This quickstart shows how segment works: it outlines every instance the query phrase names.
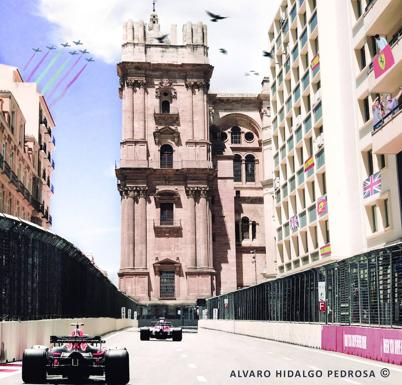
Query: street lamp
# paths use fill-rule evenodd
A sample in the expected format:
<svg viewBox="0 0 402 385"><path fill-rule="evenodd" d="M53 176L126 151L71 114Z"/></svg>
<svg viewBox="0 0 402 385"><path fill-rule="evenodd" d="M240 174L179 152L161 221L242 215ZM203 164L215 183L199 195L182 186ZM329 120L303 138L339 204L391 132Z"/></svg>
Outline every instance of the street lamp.
<svg viewBox="0 0 402 385"><path fill-rule="evenodd" d="M254 264L255 278L255 284L257 284L257 267L256 254L256 250L251 250L250 252L252 255L252 263Z"/></svg>

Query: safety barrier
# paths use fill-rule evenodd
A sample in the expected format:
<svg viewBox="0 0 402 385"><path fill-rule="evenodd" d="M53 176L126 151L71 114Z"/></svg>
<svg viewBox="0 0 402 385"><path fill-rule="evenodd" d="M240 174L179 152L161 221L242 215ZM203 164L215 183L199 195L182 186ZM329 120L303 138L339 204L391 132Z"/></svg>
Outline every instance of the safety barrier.
<svg viewBox="0 0 402 385"><path fill-rule="evenodd" d="M95 265L92 261L70 242L44 229L29 222L4 214L0 214L0 320L30 320L60 318L91 317L103 317L120 318L124 307L129 318L134 318L134 311L141 315L141 307L129 297L117 289L112 283Z"/></svg>

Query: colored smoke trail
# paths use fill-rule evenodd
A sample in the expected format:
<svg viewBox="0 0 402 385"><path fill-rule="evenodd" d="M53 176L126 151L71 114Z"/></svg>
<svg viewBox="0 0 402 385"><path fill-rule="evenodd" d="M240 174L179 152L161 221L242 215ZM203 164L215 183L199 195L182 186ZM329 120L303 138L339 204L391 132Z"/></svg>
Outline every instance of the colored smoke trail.
<svg viewBox="0 0 402 385"><path fill-rule="evenodd" d="M49 54L50 52L51 51L47 51L42 57L41 59L33 69L29 75L26 81L29 82L33 79L32 78L36 72L45 60Z"/></svg>
<svg viewBox="0 0 402 385"><path fill-rule="evenodd" d="M71 57L67 58L52 76L47 82L44 87L42 91L42 94L46 94L46 93L53 85L56 81L61 75L65 68L69 63L71 61Z"/></svg>
<svg viewBox="0 0 402 385"><path fill-rule="evenodd" d="M59 51L51 60L46 67L41 73L35 80L35 82L39 85L48 72L53 66L57 61L60 56L63 52L64 51Z"/></svg>
<svg viewBox="0 0 402 385"><path fill-rule="evenodd" d="M34 52L28 61L24 66L23 71L25 71L29 66L35 56L37 52Z"/></svg>
<svg viewBox="0 0 402 385"><path fill-rule="evenodd" d="M71 73L73 69L74 69L81 59L83 55L81 55L72 65L67 71L64 75L57 83L48 96L49 101L50 99L54 94L63 82Z"/></svg>
<svg viewBox="0 0 402 385"><path fill-rule="evenodd" d="M51 101L51 106L52 106L58 101L64 97L68 90L78 79L86 68L88 64L85 64L77 73L67 85L62 92L59 97L57 97L52 103Z"/></svg>

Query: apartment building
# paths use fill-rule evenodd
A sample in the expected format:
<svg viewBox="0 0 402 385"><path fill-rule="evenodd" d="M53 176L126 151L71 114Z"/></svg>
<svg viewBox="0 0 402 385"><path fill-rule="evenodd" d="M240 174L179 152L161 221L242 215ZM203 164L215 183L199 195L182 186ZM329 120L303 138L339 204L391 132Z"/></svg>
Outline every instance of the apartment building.
<svg viewBox="0 0 402 385"><path fill-rule="evenodd" d="M400 200L396 155L377 152L375 144L376 135L372 135L371 89L376 93L386 91L394 94L398 86L394 80L386 81L388 76L397 78L400 60L395 52L395 66L380 80L375 81L370 73L370 64L375 55L371 35L380 34L391 38L400 28L400 12L392 11L392 2L401 4L399 0L382 2L391 7L388 15L375 12L376 18L383 18L390 31L364 26L364 34L355 24L370 13L370 7L358 14L355 1L283 0L268 33L272 59L270 63L272 135L274 159L274 171L276 244L278 273L284 275L328 263L334 260L345 258L394 241L401 237ZM366 65L359 70L359 63L365 51ZM393 16L397 21L391 23L385 18ZM361 72L367 72L367 79L363 81ZM386 124L396 124L393 116Z"/></svg>
<svg viewBox="0 0 402 385"><path fill-rule="evenodd" d="M4 212L27 219L47 229L52 223L52 217L50 213L50 203L54 190L51 179L55 164L53 157L55 142L53 131L55 124L52 116L44 98L38 91L35 83L25 83L22 78L17 68L0 64L0 86L3 109L2 116L2 134L0 138L0 144L2 152L2 172L15 187L16 191L10 192L7 183L3 184L4 198L3 208ZM20 202L18 198L18 190L24 196L24 200Z"/></svg>

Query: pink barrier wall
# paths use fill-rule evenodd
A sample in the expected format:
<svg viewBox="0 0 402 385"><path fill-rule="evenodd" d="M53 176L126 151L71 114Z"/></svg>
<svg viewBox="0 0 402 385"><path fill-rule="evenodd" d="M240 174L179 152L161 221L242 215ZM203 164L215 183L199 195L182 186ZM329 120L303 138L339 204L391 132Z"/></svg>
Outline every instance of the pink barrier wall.
<svg viewBox="0 0 402 385"><path fill-rule="evenodd" d="M322 349L354 355L372 359L390 363L402 365L402 329L398 329L363 327L326 325L322 327L321 344Z"/></svg>

